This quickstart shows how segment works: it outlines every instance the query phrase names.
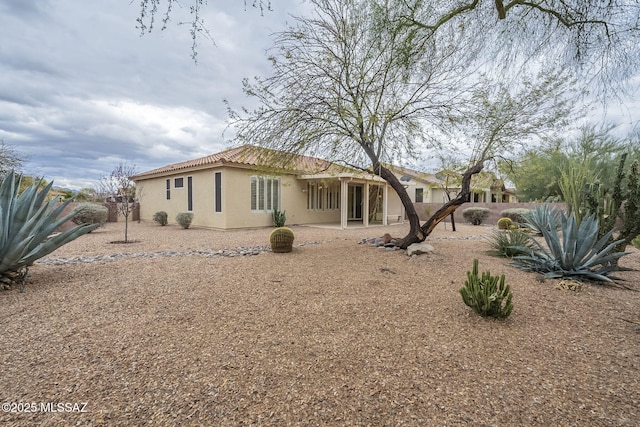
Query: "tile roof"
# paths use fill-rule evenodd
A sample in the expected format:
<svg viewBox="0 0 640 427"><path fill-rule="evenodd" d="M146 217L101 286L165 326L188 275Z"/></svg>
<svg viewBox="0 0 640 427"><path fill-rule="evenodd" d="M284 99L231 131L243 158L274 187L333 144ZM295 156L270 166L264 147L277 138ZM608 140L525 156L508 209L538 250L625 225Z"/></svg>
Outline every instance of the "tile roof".
<svg viewBox="0 0 640 427"><path fill-rule="evenodd" d="M228 165L274 171L293 173L317 174L321 173L330 174L336 174L346 172L355 172L353 170L322 159L249 145L244 145L196 159L172 164L141 173L130 178L135 179L143 179L185 170L200 169L215 166Z"/></svg>
<svg viewBox="0 0 640 427"><path fill-rule="evenodd" d="M424 172L421 172L404 167L387 164L384 165L395 173L401 175L408 176L419 181L429 184L437 184L439 185L443 182L433 174Z"/></svg>

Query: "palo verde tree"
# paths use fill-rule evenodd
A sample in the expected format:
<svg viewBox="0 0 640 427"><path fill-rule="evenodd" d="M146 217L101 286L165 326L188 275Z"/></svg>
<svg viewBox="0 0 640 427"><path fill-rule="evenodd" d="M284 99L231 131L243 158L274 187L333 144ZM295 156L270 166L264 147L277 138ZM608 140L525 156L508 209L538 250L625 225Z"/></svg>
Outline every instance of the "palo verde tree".
<svg viewBox="0 0 640 427"><path fill-rule="evenodd" d="M317 12L312 17L297 17L296 25L276 35L274 50L270 57L273 69L272 77L243 82L245 93L259 102L258 109L239 113L229 109L239 140L279 149L291 153L319 155L379 175L395 190L403 204L410 226L409 234L395 243L401 247L424 240L438 223L469 199L471 177L482 169L485 161L500 151L513 145L515 137L522 141L533 131L540 132L558 124L566 106L563 86L567 80L550 73L546 76L534 76L517 87L506 88L490 82L488 75L469 76L469 64L475 64L478 52L466 45L466 40L454 31L441 33L438 37L407 27L392 10L368 1L313 0ZM470 167L463 173L462 191L422 225L404 186L386 165L408 157L415 157L418 149L437 146L439 135L470 135Z"/></svg>
<svg viewBox="0 0 640 427"><path fill-rule="evenodd" d="M128 231L129 215L133 212L136 193L135 182L130 178L137 174L136 166L121 161L112 171L109 175L104 177L99 181L97 193L106 196L107 200L117 203L119 213L125 218L124 243L128 243Z"/></svg>
<svg viewBox="0 0 640 427"><path fill-rule="evenodd" d="M602 1L568 0L412 0L396 1L380 0L379 3L396 10L395 17L403 25L418 29L427 36L453 30L459 34L466 34L468 46L484 51L486 56L512 70L543 58L561 68L573 72L584 86L589 86L605 98L623 91L628 80L636 75L640 42L640 7L637 0L612 0ZM215 7L216 1L200 0L187 0L180 4L185 7L174 8L178 0L140 0L137 24L142 34L153 31L157 17L162 21L161 29L166 28L177 10L188 10L189 16L186 20L178 19L177 24L186 24L193 41L192 54L195 59L199 37L211 38L203 16L205 6ZM244 7L251 6L262 12L273 9L271 0L243 0ZM279 7L275 0L273 8Z"/></svg>

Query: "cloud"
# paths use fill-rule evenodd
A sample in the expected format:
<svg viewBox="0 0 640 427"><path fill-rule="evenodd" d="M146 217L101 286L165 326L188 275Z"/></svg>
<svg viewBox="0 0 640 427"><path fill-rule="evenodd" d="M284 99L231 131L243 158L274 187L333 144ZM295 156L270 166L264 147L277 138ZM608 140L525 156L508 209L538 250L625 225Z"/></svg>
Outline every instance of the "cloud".
<svg viewBox="0 0 640 427"><path fill-rule="evenodd" d="M44 1L4 0L0 5L0 25L5 35L0 48L0 138L28 158L25 171L73 188L81 188L109 173L119 161L125 160L135 164L142 171L220 151L228 146L222 134L228 121L223 99L230 99L237 106L246 102L242 92L241 79L268 72L265 51L270 44L269 34L282 27L288 13L297 10L297 1L282 0L263 16L251 7L245 10L242 1L210 3L203 10L203 18L215 41L215 45L203 39L198 48L198 64L191 59L191 40L187 26L178 23L190 19L188 8L177 8L166 31L156 27L152 33L142 36L135 23L139 13L139 3L116 0L105 2L80 2L73 0Z"/></svg>

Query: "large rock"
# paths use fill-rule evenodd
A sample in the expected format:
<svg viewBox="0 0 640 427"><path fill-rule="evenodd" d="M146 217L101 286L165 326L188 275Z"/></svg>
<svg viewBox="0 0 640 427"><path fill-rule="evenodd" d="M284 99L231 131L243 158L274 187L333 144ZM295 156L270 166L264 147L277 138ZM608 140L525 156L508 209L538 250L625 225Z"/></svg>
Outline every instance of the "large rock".
<svg viewBox="0 0 640 427"><path fill-rule="evenodd" d="M407 249L407 254L408 256L424 254L429 254L434 252L434 247L426 243L422 242L420 243L414 243L408 246Z"/></svg>

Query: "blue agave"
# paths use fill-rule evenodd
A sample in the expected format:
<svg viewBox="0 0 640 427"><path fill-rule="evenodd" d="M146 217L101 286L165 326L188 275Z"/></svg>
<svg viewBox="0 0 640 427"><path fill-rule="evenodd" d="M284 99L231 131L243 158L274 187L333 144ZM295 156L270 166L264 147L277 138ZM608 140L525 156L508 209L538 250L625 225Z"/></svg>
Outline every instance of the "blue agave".
<svg viewBox="0 0 640 427"><path fill-rule="evenodd" d="M560 211L560 221L561 235L550 219L548 224L540 224L539 230L542 234L546 243L546 248L534 238L530 237L536 248L521 248L525 254L513 258L513 264L524 270L544 273L546 278L573 277L596 281L612 281L611 273L618 270L617 260L628 253L624 252L614 252L615 247L622 241L617 241L607 244L611 240L613 229L598 239L598 221L594 214L584 218L578 226L574 215L567 216Z"/></svg>
<svg viewBox="0 0 640 427"><path fill-rule="evenodd" d="M72 218L78 212L73 212L64 216L60 216L66 206L70 201L59 203L55 200L45 201L47 194L51 188L52 182L39 191L39 183L34 183L19 194L19 190L21 178L11 172L4 177L0 189L0 278L4 284L10 284L13 279L23 277L19 273L34 262L74 239L97 228L100 224L87 224L79 225L56 235L52 236L57 228Z"/></svg>

